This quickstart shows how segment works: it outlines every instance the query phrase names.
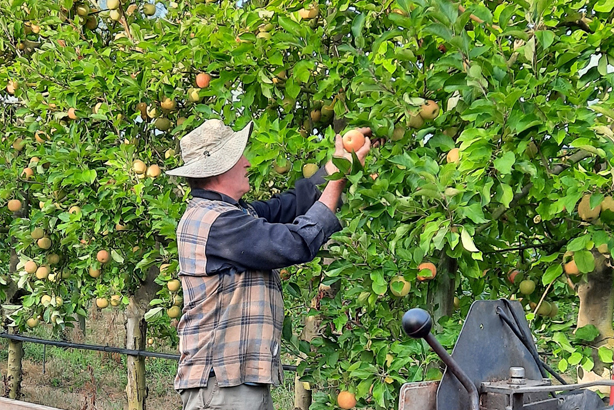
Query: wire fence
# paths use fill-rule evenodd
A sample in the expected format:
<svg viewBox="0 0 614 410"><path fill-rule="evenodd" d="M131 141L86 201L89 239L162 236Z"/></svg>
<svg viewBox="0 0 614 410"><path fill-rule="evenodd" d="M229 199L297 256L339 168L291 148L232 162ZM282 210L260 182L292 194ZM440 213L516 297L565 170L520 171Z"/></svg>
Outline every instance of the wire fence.
<svg viewBox="0 0 614 410"><path fill-rule="evenodd" d="M17 341L35 343L65 348L71 348L83 350L88 350L122 354L137 357L152 357L178 361L181 356L177 354L161 353L142 350L136 350L107 346L75 343L69 342L44 339L3 332L0 334L0 338L4 338ZM296 372L297 366L283 364L283 371L289 371Z"/></svg>

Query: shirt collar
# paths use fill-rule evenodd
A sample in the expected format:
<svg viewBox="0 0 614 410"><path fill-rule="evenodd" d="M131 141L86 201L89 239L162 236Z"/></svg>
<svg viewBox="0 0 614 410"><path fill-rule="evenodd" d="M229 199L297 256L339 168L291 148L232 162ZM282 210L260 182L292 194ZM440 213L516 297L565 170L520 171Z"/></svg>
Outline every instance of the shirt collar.
<svg viewBox="0 0 614 410"><path fill-rule="evenodd" d="M195 197L212 200L216 200L225 202L229 203L233 205L239 206L242 208L247 208L247 203L241 199L238 201L220 192L198 188L191 190L192 197Z"/></svg>

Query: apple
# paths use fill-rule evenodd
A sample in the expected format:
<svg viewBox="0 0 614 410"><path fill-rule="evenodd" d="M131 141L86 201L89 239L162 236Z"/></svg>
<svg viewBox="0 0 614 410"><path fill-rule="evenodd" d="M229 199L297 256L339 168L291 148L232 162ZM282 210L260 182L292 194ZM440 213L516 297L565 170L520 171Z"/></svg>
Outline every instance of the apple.
<svg viewBox="0 0 614 410"><path fill-rule="evenodd" d="M310 113L310 117L313 122L319 122L321 118L321 111L319 110L312 110Z"/></svg>
<svg viewBox="0 0 614 410"><path fill-rule="evenodd" d="M424 125L424 119L419 115L411 115L409 120L408 125L410 128L419 129Z"/></svg>
<svg viewBox="0 0 614 410"><path fill-rule="evenodd" d="M96 259L97 257L98 262L99 262L102 264L109 262L110 258L110 255L108 251L104 250L100 250L97 254Z"/></svg>
<svg viewBox="0 0 614 410"><path fill-rule="evenodd" d="M73 206L69 209L69 213L72 214L76 214L81 212L81 208L78 206Z"/></svg>
<svg viewBox="0 0 614 410"><path fill-rule="evenodd" d="M211 80L211 76L209 74L205 73L199 73L196 77L196 83L197 87L201 88L207 88L209 85Z"/></svg>
<svg viewBox="0 0 614 410"><path fill-rule="evenodd" d="M161 117L157 118L154 124L155 128L161 131L168 131L171 127L171 123L169 119L164 117Z"/></svg>
<svg viewBox="0 0 614 410"><path fill-rule="evenodd" d="M141 102L136 104L136 110L140 112L141 116L146 116L147 110L147 105L145 102Z"/></svg>
<svg viewBox="0 0 614 410"><path fill-rule="evenodd" d="M109 301L105 298L97 298L96 300L96 304L98 308L103 309L109 306Z"/></svg>
<svg viewBox="0 0 614 410"><path fill-rule="evenodd" d="M40 321L38 318L31 317L33 318L29 318L26 323L28 327L33 328L39 325Z"/></svg>
<svg viewBox="0 0 614 410"><path fill-rule="evenodd" d="M170 292L176 292L180 289L181 285L180 281L176 279L173 279L167 282L167 287Z"/></svg>
<svg viewBox="0 0 614 410"><path fill-rule="evenodd" d="M439 114L439 108L438 104L434 101L429 99L426 103L421 106L421 109L419 115L425 120L432 120L436 118Z"/></svg>
<svg viewBox="0 0 614 410"><path fill-rule="evenodd" d="M39 267L38 267L35 274L37 278L42 280L43 279L47 278L49 275L50 271L49 267L45 266L41 266Z"/></svg>
<svg viewBox="0 0 614 410"><path fill-rule="evenodd" d="M307 8L308 9L303 8L299 10L299 17L304 20L307 20L312 19L318 16L319 14L319 7L316 5L312 5Z"/></svg>
<svg viewBox="0 0 614 410"><path fill-rule="evenodd" d="M516 276L521 272L517 271L519 270L513 269L511 270L510 270L507 277L509 282L513 284L514 283L515 283Z"/></svg>
<svg viewBox="0 0 614 410"><path fill-rule="evenodd" d="M520 292L525 295L529 295L533 293L535 289L535 283L533 280L527 279L525 280L524 280L520 283L519 288Z"/></svg>
<svg viewBox="0 0 614 410"><path fill-rule="evenodd" d="M107 0L107 8L111 10L117 10L120 4L119 0Z"/></svg>
<svg viewBox="0 0 614 410"><path fill-rule="evenodd" d="M7 84L6 89L9 94L14 95L16 90L18 90L19 86L18 82L13 80L9 80Z"/></svg>
<svg viewBox="0 0 614 410"><path fill-rule="evenodd" d="M290 162L288 161L285 162L287 163L283 166L278 165L277 161L273 164L273 168L276 172L280 174L284 174L288 172L290 170L291 166Z"/></svg>
<svg viewBox="0 0 614 410"><path fill-rule="evenodd" d="M96 17L91 15L87 17L87 19L85 24L86 28L92 31L96 29L98 26L98 21Z"/></svg>
<svg viewBox="0 0 614 410"><path fill-rule="evenodd" d="M390 289L393 294L394 295L398 297L402 297L406 296L409 292L411 288L411 283L405 280L403 276L399 275L394 278L390 281ZM402 283L403 285L402 290L398 291L393 288L393 283Z"/></svg>
<svg viewBox="0 0 614 410"><path fill-rule="evenodd" d="M21 175L25 177L26 180L28 180L32 177L34 176L34 172L31 168L27 167L25 168L24 168Z"/></svg>
<svg viewBox="0 0 614 410"><path fill-rule="evenodd" d="M90 267L88 272L90 276L94 278L98 278L100 276L101 272L101 270L99 269L93 268L95 267Z"/></svg>
<svg viewBox="0 0 614 410"><path fill-rule="evenodd" d="M346 410L354 408L356 406L357 402L354 394L349 392L350 391L341 391L337 397L337 403L340 408Z"/></svg>
<svg viewBox="0 0 614 410"><path fill-rule="evenodd" d="M400 127L395 127L391 138L392 141L398 141L402 139L404 137L405 133L406 130L404 128Z"/></svg>
<svg viewBox="0 0 614 410"><path fill-rule="evenodd" d="M176 103L175 100L171 99L172 98L165 97L163 101L160 104L162 109L165 110L170 111L174 111L176 107Z"/></svg>
<svg viewBox="0 0 614 410"><path fill-rule="evenodd" d="M122 300L122 295L116 294L114 295L112 295L110 299L110 304L115 307L120 305Z"/></svg>
<svg viewBox="0 0 614 410"><path fill-rule="evenodd" d="M365 137L360 131L356 130L351 130L342 137L344 149L349 152L354 152L360 149L364 145L365 141Z"/></svg>
<svg viewBox="0 0 614 410"><path fill-rule="evenodd" d="M262 32L267 32L272 30L273 28L273 24L269 23L262 23L258 28L259 31Z"/></svg>
<svg viewBox="0 0 614 410"><path fill-rule="evenodd" d="M202 98L199 94L199 89L195 88L190 88L188 91L188 99L189 101L194 103L196 102L200 102Z"/></svg>
<svg viewBox="0 0 614 410"><path fill-rule="evenodd" d="M160 167L158 165L154 164L147 168L146 175L147 177L154 178L158 177L161 173Z"/></svg>
<svg viewBox="0 0 614 410"><path fill-rule="evenodd" d="M54 253L52 254L47 255L47 262L50 264L48 265L53 265L58 264L60 260L60 256L57 254Z"/></svg>
<svg viewBox="0 0 614 410"><path fill-rule="evenodd" d="M147 168L146 164L143 161L139 160L135 160L132 167L134 172L138 174L143 174L146 172Z"/></svg>
<svg viewBox="0 0 614 410"><path fill-rule="evenodd" d="M20 200L14 199L13 200L9 200L7 205L8 209L12 212L17 212L21 210L22 206L22 204Z"/></svg>
<svg viewBox="0 0 614 410"><path fill-rule="evenodd" d="M32 274L36 272L38 268L38 266L35 262L30 260L25 263L24 268L27 273Z"/></svg>
<svg viewBox="0 0 614 410"><path fill-rule="evenodd" d="M43 237L37 241L37 246L42 249L49 249L51 246L51 242L50 238L46 237Z"/></svg>
<svg viewBox="0 0 614 410"><path fill-rule="evenodd" d="M309 178L315 174L318 170L319 168L317 164L312 163L308 163L303 166L302 170L304 178Z"/></svg>
<svg viewBox="0 0 614 410"><path fill-rule="evenodd" d="M156 7L155 5L150 3L146 3L143 7L143 13L148 16L153 16L156 12Z"/></svg>
<svg viewBox="0 0 614 410"><path fill-rule="evenodd" d="M76 120L78 118L76 114L76 109L72 107L68 109L68 115L69 119L74 120Z"/></svg>
<svg viewBox="0 0 614 410"><path fill-rule="evenodd" d="M90 9L88 5L84 4L81 4L77 6L76 11L79 16L83 17L87 16L90 12Z"/></svg>
<svg viewBox="0 0 614 410"><path fill-rule="evenodd" d="M425 281L434 279L436 275L437 271L436 267L433 263L428 262L422 263L418 266L418 268L419 272L416 278L420 281ZM431 271L428 273L422 273L420 272L424 270L426 270Z"/></svg>
<svg viewBox="0 0 614 410"><path fill-rule="evenodd" d="M177 306L173 306L167 310L167 315L172 319L177 318L181 316L181 308Z"/></svg>
<svg viewBox="0 0 614 410"><path fill-rule="evenodd" d="M461 161L460 160L459 148L453 148L448 152L446 157L447 163L453 163L457 164Z"/></svg>
<svg viewBox="0 0 614 410"><path fill-rule="evenodd" d="M15 150L17 151L21 151L25 147L26 143L22 138L16 138L12 145Z"/></svg>

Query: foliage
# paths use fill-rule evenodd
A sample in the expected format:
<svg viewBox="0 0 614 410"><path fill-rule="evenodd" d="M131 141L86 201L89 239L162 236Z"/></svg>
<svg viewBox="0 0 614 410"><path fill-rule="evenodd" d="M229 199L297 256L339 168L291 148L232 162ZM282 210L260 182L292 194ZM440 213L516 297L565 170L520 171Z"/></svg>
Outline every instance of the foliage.
<svg viewBox="0 0 614 410"><path fill-rule="evenodd" d="M9 230L1 235L0 254L5 261L13 247L20 259L16 272L0 271L0 297L10 279L21 288L21 307L10 317L21 330L28 318L38 315L60 328L76 313L83 314L93 297L133 294L144 282L149 268L170 263L155 282L162 286L149 319L161 334L174 334L165 311L176 299L163 285L177 275L175 227L185 207L188 189L182 181L164 176L143 178L131 168L135 159L167 169L179 165L178 139L206 118L222 118L238 130L253 118L257 128L249 146L254 198L265 198L294 184L306 162L322 163L330 153L335 132L355 126L371 126L376 137L390 137L398 127L404 136L375 150L365 169L348 177L351 185L339 216L346 223L326 252L335 260L330 266L315 262L291 269L294 274L285 284L289 319L285 333L288 349L309 355L303 366L316 369L306 377L329 389L316 395L316 406L328 406L340 388L357 392L358 402L380 408L392 408L402 382L426 378L426 365L434 356L420 343L402 336L399 317L410 306L426 306L441 281L453 280L465 310L469 300L513 295L521 278L534 278L539 289L522 300L536 304L550 283L550 300L574 300L560 265L567 247L577 253L580 272L590 272L591 249L606 243L613 249L611 212L590 223L580 219L575 206L587 192L595 206L612 193L613 135L610 126L614 113L610 91L614 78L608 66L613 60L611 3L601 0L551 0L454 3L448 0L321 2L316 19L300 20L299 10L310 5L291 0L255 1L246 3L189 1L156 3L156 14L146 16L143 1L121 5L118 22L111 19L104 0L91 5L89 17L79 16L73 0L1 0L0 79L3 100L0 175L0 200L21 199L29 206L20 218L3 208L0 217ZM37 280L23 269L27 259L43 265L50 252L62 255L53 280ZM319 313L322 318L321 335L308 344L299 342L297 325L301 316ZM437 101L442 109L438 117L418 127L408 127L426 99ZM391 295L388 282L400 274L413 285L409 295L401 300ZM441 263L436 281L416 281L420 262ZM321 283L340 288L333 298L319 296L319 311L306 309ZM100 278L90 277L89 267L100 268L95 256L100 249L109 249L113 260L103 266ZM48 250L39 250L30 234L35 227L43 227L53 246ZM207 88L195 88L195 76L204 71L213 77ZM65 303L40 304L43 294L60 296ZM447 163L446 154L455 147L460 149L460 161ZM513 285L506 279L510 268L522 271ZM271 168L291 163L288 174L276 174ZM174 111L161 108L165 97L176 102ZM456 261L459 270L448 273L449 259ZM31 180L21 173L28 166L35 171ZM169 118L172 127L166 129L158 118ZM14 149L22 139L24 150Z"/></svg>

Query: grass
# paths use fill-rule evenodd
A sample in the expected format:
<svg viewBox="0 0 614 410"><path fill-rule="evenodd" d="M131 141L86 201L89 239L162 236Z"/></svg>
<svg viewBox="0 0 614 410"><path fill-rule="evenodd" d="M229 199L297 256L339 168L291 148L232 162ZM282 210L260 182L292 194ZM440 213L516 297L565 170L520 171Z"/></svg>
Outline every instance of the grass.
<svg viewBox="0 0 614 410"><path fill-rule="evenodd" d="M22 400L67 410L127 410L127 397L125 391L127 379L126 356L112 353L69 349L24 342L24 351L22 389ZM176 361L157 358L146 358L146 381L148 389L147 407L153 409L181 409L181 398L172 387L177 368ZM87 323L88 328L85 336L77 329L67 330L65 339L73 342L123 347L125 335L123 323L123 313L119 311L100 312L93 310ZM276 410L292 410L294 402L294 373L285 371L285 380L282 386L271 390ZM0 375L6 375L8 352L8 340L0 338ZM52 339L50 329L40 326L28 335L48 339ZM157 340L155 347L147 349L167 353L177 353L175 350ZM4 394L3 386L0 382L0 395Z"/></svg>

